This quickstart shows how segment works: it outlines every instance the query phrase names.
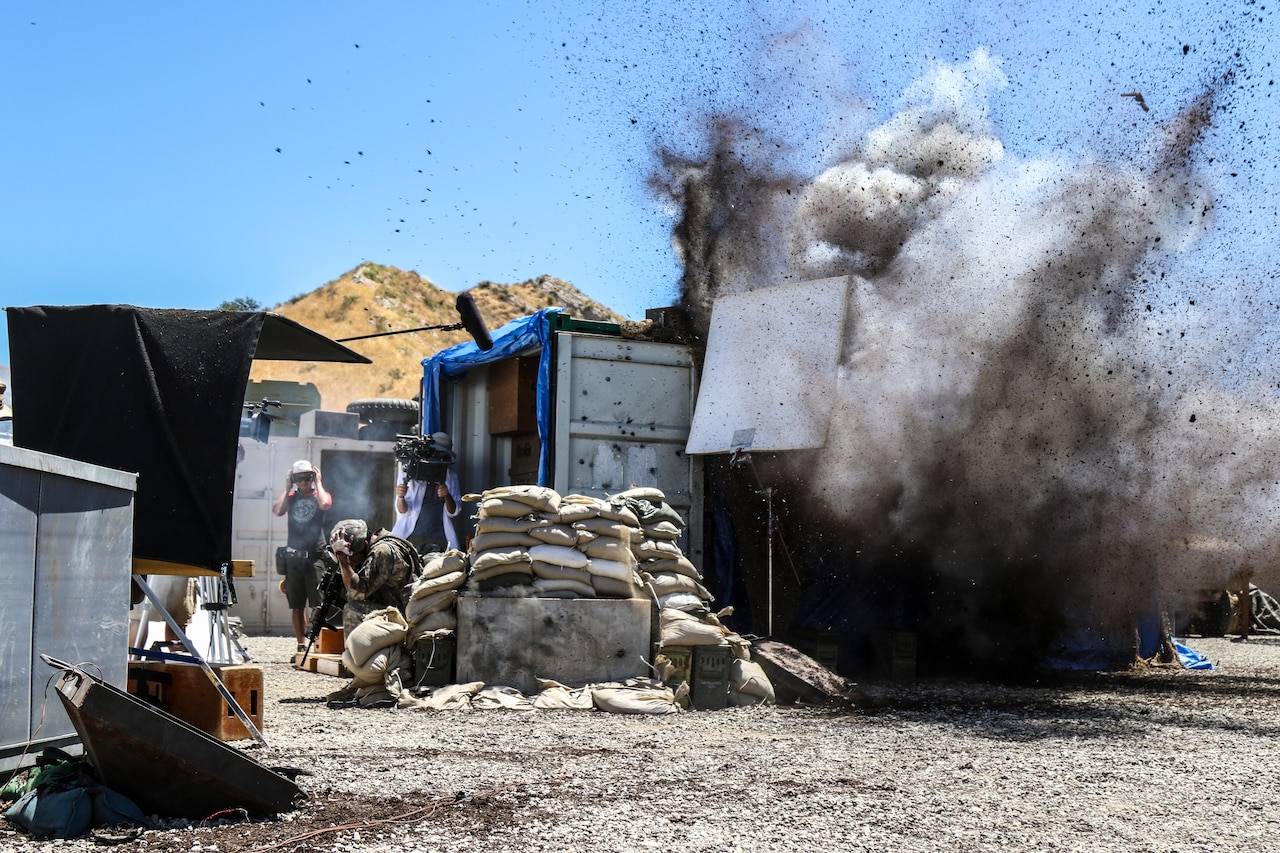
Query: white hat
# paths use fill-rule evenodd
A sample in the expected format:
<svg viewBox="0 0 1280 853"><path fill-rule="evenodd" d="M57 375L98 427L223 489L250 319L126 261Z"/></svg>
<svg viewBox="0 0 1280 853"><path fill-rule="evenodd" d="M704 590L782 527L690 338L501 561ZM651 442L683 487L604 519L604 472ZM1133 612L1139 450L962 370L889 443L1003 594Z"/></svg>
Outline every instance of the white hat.
<svg viewBox="0 0 1280 853"><path fill-rule="evenodd" d="M452 450L452 442L450 437L447 433L441 432L432 433L430 437L433 443L447 450Z"/></svg>
<svg viewBox="0 0 1280 853"><path fill-rule="evenodd" d="M315 470L314 466L307 460L298 460L292 467L292 474L309 473L313 473Z"/></svg>

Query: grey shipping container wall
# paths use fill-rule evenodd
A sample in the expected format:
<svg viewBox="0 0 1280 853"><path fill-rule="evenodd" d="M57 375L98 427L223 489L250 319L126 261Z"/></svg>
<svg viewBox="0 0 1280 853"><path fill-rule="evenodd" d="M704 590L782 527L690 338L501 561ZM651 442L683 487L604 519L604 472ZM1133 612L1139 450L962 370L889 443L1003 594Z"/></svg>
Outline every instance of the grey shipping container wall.
<svg viewBox="0 0 1280 853"><path fill-rule="evenodd" d="M40 654L81 666L113 685L124 688L127 678L134 497L137 475L0 444L0 699L0 772L31 764L44 746L73 744L79 740L53 688L45 689L57 671L40 660Z"/></svg>

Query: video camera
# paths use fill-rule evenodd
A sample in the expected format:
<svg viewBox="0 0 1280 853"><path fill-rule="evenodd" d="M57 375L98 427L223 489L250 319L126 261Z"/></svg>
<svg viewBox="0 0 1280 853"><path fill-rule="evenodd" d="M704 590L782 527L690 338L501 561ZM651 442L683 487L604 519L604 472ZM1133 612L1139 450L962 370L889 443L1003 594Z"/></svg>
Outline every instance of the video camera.
<svg viewBox="0 0 1280 853"><path fill-rule="evenodd" d="M444 483L448 467L455 462L456 456L452 450L436 443L432 436L412 435L397 435L394 450L394 456L403 467L405 479L433 483Z"/></svg>

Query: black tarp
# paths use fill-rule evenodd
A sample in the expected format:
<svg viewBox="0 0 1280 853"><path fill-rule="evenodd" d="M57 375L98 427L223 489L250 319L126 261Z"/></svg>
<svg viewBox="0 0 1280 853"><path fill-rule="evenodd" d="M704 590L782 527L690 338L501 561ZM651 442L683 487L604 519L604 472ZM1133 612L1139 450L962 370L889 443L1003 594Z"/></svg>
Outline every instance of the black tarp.
<svg viewBox="0 0 1280 853"><path fill-rule="evenodd" d="M14 418L14 445L139 474L134 515L134 557L215 570L231 560L231 523L236 454L243 401L251 363L260 347L264 357L341 361L369 361L362 356L296 324L266 313L143 308L119 305L7 307L13 386L22 408ZM274 352L266 326L288 334L287 353Z"/></svg>

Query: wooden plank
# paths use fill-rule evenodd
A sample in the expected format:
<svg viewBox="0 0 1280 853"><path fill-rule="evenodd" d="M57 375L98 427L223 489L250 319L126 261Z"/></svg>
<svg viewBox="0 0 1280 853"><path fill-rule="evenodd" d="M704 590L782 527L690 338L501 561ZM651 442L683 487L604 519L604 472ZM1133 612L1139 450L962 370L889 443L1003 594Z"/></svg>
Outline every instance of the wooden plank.
<svg viewBox="0 0 1280 853"><path fill-rule="evenodd" d="M146 575L152 574L194 577L210 576L219 577L221 572L202 567L165 561L139 558L133 558L133 574ZM253 560L231 560L229 570L229 576L235 578L252 578L255 574L255 565Z"/></svg>

